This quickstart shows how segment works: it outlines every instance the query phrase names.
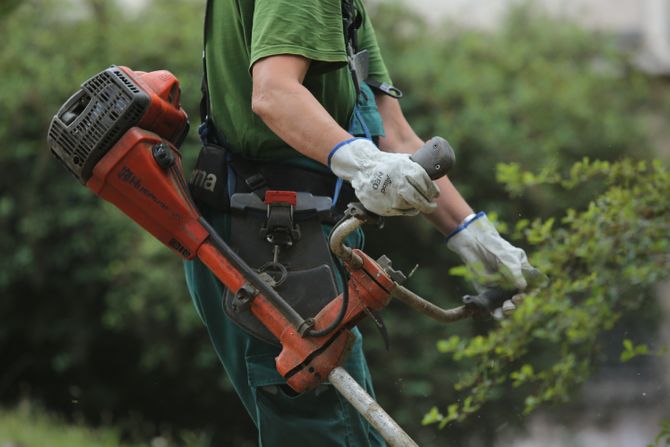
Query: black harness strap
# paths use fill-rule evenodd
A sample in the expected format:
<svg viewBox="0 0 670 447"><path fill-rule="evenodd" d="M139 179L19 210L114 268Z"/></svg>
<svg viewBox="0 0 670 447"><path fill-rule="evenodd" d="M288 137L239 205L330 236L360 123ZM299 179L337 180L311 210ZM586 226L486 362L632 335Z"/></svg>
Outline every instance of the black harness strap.
<svg viewBox="0 0 670 447"><path fill-rule="evenodd" d="M313 196L320 196L331 197L338 178L329 173L319 172L285 164L254 162L238 157L233 157L229 162L237 177L235 192L253 192L263 201L266 191L271 190L300 191L310 192ZM343 186L337 204L336 209L343 212L348 203L356 200L353 189L348 183Z"/></svg>
<svg viewBox="0 0 670 447"><path fill-rule="evenodd" d="M206 5L204 22L203 33L202 60L202 68L203 68L201 84L201 93L202 95L199 108L200 112L201 123L206 123L211 114L208 85L207 76L206 51L207 37L208 21L211 16L211 1L207 0Z"/></svg>
<svg viewBox="0 0 670 447"><path fill-rule="evenodd" d="M358 51L357 32L362 24L362 16L356 8L352 0L342 0L342 7L343 29L348 66L352 79L355 88L357 101L361 94L361 86L367 77L368 63L368 59L367 50Z"/></svg>
<svg viewBox="0 0 670 447"><path fill-rule="evenodd" d="M354 4L354 0L342 0L342 9L343 25L348 64L349 68L356 91L358 100L361 94L361 86L363 81L376 91L398 99L403 96L403 92L399 89L387 83L377 81L368 77L368 71L369 59L367 50L358 51L357 34L363 23L363 16L356 8Z"/></svg>

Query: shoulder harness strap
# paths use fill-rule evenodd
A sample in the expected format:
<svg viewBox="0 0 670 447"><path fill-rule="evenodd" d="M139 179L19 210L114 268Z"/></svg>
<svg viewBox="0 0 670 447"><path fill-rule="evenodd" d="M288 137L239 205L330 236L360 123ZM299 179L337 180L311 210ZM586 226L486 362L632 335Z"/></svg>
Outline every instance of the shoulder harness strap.
<svg viewBox="0 0 670 447"><path fill-rule="evenodd" d="M343 27L349 68L358 97L361 93L360 87L363 82L367 83L372 88L395 98L400 98L404 95L401 90L387 83L374 80L368 78L368 70L369 60L367 50L358 51L357 33L363 23L363 16L357 9L354 4L354 0L342 0L342 7Z"/></svg>

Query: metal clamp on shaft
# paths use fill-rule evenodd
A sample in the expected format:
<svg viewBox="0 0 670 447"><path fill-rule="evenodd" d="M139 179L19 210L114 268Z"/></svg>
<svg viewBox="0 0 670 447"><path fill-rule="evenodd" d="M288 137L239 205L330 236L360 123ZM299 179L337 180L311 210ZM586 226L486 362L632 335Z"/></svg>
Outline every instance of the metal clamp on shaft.
<svg viewBox="0 0 670 447"><path fill-rule="evenodd" d="M259 294L259 291L252 286L248 282L235 293L233 300L233 309L237 312L244 312L249 310L251 306L251 303L255 297Z"/></svg>

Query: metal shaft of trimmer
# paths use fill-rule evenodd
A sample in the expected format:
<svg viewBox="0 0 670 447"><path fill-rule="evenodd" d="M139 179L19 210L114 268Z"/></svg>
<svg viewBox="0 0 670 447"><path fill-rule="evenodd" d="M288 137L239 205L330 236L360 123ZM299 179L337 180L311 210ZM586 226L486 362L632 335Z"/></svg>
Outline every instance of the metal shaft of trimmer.
<svg viewBox="0 0 670 447"><path fill-rule="evenodd" d="M390 447L419 447L410 437L383 409L350 375L346 370L341 367L336 367L330 373L328 378L330 382L347 400L380 434L388 443Z"/></svg>

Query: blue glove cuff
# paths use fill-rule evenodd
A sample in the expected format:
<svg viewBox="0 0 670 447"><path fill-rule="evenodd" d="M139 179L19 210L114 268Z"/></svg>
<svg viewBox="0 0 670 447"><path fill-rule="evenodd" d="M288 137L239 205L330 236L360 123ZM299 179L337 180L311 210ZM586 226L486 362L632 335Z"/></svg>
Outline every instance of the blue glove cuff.
<svg viewBox="0 0 670 447"><path fill-rule="evenodd" d="M327 160L328 166L330 170L331 167L331 160L333 156L339 149L345 145L350 143L353 141L361 139L367 139L365 138L358 137L354 137L343 141L339 143L332 149L328 155Z"/></svg>
<svg viewBox="0 0 670 447"><path fill-rule="evenodd" d="M472 223L478 219L486 216L486 212L481 211L476 214L467 216L461 224L446 237L445 242L447 242L453 237L457 234L464 230Z"/></svg>

